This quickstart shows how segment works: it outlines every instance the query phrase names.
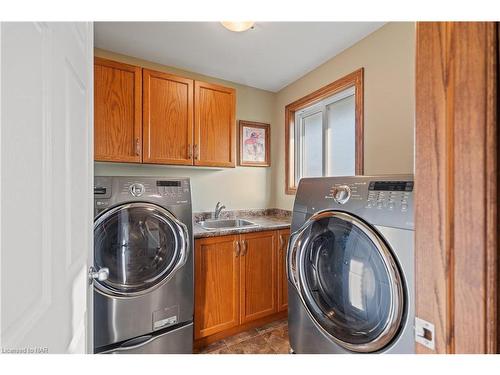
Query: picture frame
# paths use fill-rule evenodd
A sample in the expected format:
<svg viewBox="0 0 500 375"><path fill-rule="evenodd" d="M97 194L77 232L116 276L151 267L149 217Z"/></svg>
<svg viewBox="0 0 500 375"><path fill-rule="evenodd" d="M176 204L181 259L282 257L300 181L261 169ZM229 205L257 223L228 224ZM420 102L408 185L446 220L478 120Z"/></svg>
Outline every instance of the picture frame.
<svg viewBox="0 0 500 375"><path fill-rule="evenodd" d="M269 167L271 162L270 159L270 124L243 120L239 120L239 157L238 164L241 166L264 167Z"/></svg>

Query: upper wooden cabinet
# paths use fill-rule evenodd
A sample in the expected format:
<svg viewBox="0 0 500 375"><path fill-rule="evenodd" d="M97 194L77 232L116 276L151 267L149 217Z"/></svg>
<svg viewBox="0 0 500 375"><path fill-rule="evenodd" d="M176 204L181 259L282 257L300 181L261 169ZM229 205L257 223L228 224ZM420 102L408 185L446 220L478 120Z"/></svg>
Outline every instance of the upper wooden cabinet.
<svg viewBox="0 0 500 375"><path fill-rule="evenodd" d="M94 146L95 160L99 161L142 162L142 69L138 67L120 63L113 61L95 57L94 72Z"/></svg>
<svg viewBox="0 0 500 375"><path fill-rule="evenodd" d="M235 117L236 95L234 89L192 80L186 78L95 57L95 80L94 87L95 113L94 126L95 160L100 161L128 162L175 165L190 165L220 167L235 167L236 133Z"/></svg>
<svg viewBox="0 0 500 375"><path fill-rule="evenodd" d="M212 166L235 167L236 145L235 134L236 130L235 121L236 95L234 89L198 81L195 81L195 127L194 138L195 136L194 164L202 166Z"/></svg>
<svg viewBox="0 0 500 375"><path fill-rule="evenodd" d="M193 80L155 71L143 69L143 163L193 165L193 160Z"/></svg>

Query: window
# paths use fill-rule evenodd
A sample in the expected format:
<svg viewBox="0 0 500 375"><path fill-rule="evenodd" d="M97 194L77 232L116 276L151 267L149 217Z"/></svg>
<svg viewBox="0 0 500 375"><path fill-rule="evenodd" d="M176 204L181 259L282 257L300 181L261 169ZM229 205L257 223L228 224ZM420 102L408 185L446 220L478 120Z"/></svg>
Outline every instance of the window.
<svg viewBox="0 0 500 375"><path fill-rule="evenodd" d="M355 87L350 87L311 106L295 112L294 142L295 146L294 158L295 168L295 186L301 177L308 177L351 175L356 175L355 164Z"/></svg>
<svg viewBox="0 0 500 375"><path fill-rule="evenodd" d="M287 106L285 113L286 135L286 193L294 194L300 178L305 177L334 176L363 174L363 129L362 125L363 101L363 70L361 69L348 75Z"/></svg>

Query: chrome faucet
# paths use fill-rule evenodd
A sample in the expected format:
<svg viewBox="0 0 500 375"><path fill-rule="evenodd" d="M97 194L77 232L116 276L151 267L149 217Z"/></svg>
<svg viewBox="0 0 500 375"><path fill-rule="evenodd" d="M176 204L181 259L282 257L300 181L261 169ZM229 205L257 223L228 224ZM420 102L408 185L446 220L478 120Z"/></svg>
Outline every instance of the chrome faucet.
<svg viewBox="0 0 500 375"><path fill-rule="evenodd" d="M214 219L218 219L222 210L226 208L227 207L220 202L217 202L214 212Z"/></svg>

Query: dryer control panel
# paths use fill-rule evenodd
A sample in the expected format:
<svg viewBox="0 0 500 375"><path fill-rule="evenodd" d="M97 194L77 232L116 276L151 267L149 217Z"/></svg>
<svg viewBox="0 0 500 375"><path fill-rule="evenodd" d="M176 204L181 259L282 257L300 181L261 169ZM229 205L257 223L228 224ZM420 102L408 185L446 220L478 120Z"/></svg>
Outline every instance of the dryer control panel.
<svg viewBox="0 0 500 375"><path fill-rule="evenodd" d="M349 201L365 202L364 207L380 210L388 210L392 211L397 210L404 212L408 211L411 198L411 193L413 190L413 181L368 181L341 184L341 183L332 185L324 199L333 199L336 203L345 204Z"/></svg>
<svg viewBox="0 0 500 375"><path fill-rule="evenodd" d="M301 178L294 205L294 216L298 211L308 215L324 210L333 209L352 213L371 223L378 225L399 228L414 229L413 206L413 199L414 181L412 175L381 175L379 176L361 176L306 178Z"/></svg>

